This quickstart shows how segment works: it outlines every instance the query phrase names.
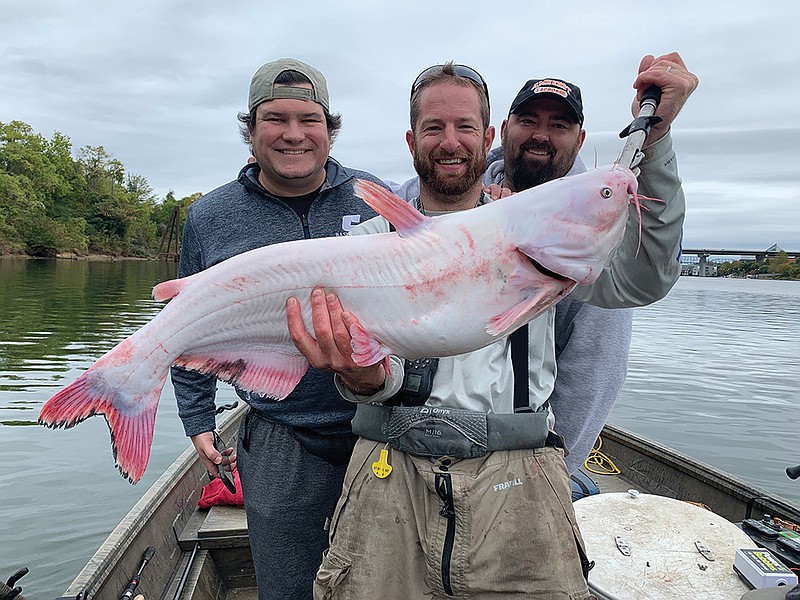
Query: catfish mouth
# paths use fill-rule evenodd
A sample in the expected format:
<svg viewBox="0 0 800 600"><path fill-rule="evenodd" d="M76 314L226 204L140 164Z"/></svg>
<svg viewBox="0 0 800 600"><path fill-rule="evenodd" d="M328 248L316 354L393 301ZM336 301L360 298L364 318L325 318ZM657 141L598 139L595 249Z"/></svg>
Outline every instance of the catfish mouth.
<svg viewBox="0 0 800 600"><path fill-rule="evenodd" d="M541 263L530 257L527 257L530 262L535 269L540 272L546 276L554 279L560 281L576 283L573 279L559 274L543 266Z"/></svg>

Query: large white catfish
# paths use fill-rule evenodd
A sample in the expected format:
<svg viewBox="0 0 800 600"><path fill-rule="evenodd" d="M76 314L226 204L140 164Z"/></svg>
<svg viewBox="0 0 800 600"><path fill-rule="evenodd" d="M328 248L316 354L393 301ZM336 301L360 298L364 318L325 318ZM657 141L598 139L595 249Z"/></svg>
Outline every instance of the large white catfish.
<svg viewBox="0 0 800 600"><path fill-rule="evenodd" d="M134 483L142 477L148 461L158 400L172 364L214 375L243 389L283 400L294 388L310 366L290 340L285 315L286 298L294 295L302 302L305 320L311 330L310 293L315 286L337 293L344 307L358 318L362 328L352 328L354 359L361 365L375 364L393 354L408 358L456 355L484 347L535 317L569 292L576 283L593 283L623 236L630 203L636 201L636 179L628 168L614 166L555 181L474 209L430 219L373 182L357 181L355 192L396 227L396 233L304 240L272 245L238 255L190 277L164 282L153 288L155 300L172 299L155 318L99 359L71 385L58 392L41 410L39 422L52 427L70 427L95 414L103 414L109 424L118 469Z"/></svg>

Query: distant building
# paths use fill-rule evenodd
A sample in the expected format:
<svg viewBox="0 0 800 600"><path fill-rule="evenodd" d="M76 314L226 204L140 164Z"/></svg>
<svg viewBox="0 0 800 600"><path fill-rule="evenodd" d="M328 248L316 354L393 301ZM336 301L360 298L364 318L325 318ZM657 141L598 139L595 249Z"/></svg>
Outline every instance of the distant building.
<svg viewBox="0 0 800 600"><path fill-rule="evenodd" d="M701 264L700 257L696 255L691 255L682 254L680 259L681 263L681 275L692 276L697 276L712 277L717 276L717 265L730 260L725 258L707 258L704 262L704 271L701 275L700 268Z"/></svg>
<svg viewBox="0 0 800 600"><path fill-rule="evenodd" d="M717 276L717 265L710 261L704 264L704 271L701 275L699 260L694 263L681 263L681 275L692 276L714 277Z"/></svg>

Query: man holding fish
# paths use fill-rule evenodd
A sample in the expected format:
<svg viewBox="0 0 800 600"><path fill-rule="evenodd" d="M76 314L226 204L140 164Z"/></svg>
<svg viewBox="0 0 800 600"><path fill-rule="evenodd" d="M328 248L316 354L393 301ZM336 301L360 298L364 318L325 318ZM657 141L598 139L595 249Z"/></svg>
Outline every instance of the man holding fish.
<svg viewBox="0 0 800 600"><path fill-rule="evenodd" d="M522 402L515 393L508 337L466 354L436 359L436 370L427 377L414 364L394 356L368 367L352 358L351 334L359 335L359 315L344 311L336 295L317 289L311 294L313 336L305 329L300 303L294 298L287 301L287 318L294 343L314 367L336 371L336 383L344 397L358 404L352 430L359 435L330 530L330 545L315 582L315 598L510 597L589 598L585 577L589 568L572 509L562 439L555 434L547 401L555 378L554 307L528 324L528 386ZM411 87L411 128L406 139L422 184L415 208L431 216L479 207L490 201L482 191L481 177L494 134L488 115L488 91L482 77L470 67L448 63L424 70ZM571 296L608 308L642 305L661 299L676 281L684 205L670 140L641 164L642 186L665 203L652 203L641 215L641 241L633 209L623 241L595 283L575 288ZM677 55L646 60L634 86L639 93L653 83L664 92L659 110L665 132L697 83ZM388 221L378 217L354 229L353 234L389 232ZM573 137L578 148L584 136L578 121L558 125ZM455 286L444 302L459 302L459 290ZM503 124L504 137L509 137L516 125ZM513 105L509 120L517 119Z"/></svg>
<svg viewBox="0 0 800 600"><path fill-rule="evenodd" d="M568 296L556 304L555 319L556 378L548 401L556 421L559 434L563 436L569 452L564 459L570 475L586 460L626 378L633 314L633 309L621 308L609 309L585 303ZM503 186L503 192L515 193L558 178L587 171L578 154L585 139L582 91L574 84L560 79L548 78L527 81L515 98L501 127L501 147L490 151L489 164L483 183Z"/></svg>
<svg viewBox="0 0 800 600"><path fill-rule="evenodd" d="M249 91L248 112L240 115L242 133L256 160L243 168L236 180L205 195L191 206L184 233L178 276L190 276L247 250L296 239L346 235L350 226L376 214L352 193L354 177L380 182L371 174L344 167L329 156L330 146L341 125L340 116L331 114L326 79L316 68L291 58L265 64L254 74ZM237 389L237 394L251 406L240 432L238 456L233 457L240 471L252 551L260 597L306 598L311 596L312 578L327 542L323 524L335 505L354 439L350 431L353 406L339 397L328 374L311 368L285 402ZM216 473L215 464L223 459L213 446L215 377L175 367L172 377L182 423L210 473Z"/></svg>
<svg viewBox="0 0 800 600"><path fill-rule="evenodd" d="M586 303L569 296L557 304L555 314L556 377L549 403L569 452L565 460L569 474L579 468L587 458L615 403L626 377L633 315L632 309L608 309ZM560 79L548 78L527 81L515 98L501 129L502 146L491 150L487 158L489 165L484 176L484 184L492 187L493 198L518 192L561 177L585 172L586 168L578 153L585 139L582 95L578 86ZM655 125L648 139L647 160L652 161L671 154L671 138L666 135L669 128L662 123ZM645 56L639 67L639 72L645 72L656 59L666 68L673 61L678 69L672 77L686 77L688 86L697 85L697 77L688 71L677 52L657 58ZM415 177L394 188L395 193L409 201L420 193L419 177Z"/></svg>
<svg viewBox="0 0 800 600"><path fill-rule="evenodd" d="M569 453L565 460L568 472L572 473L581 466L589 454L615 403L626 376L633 314L631 309L607 309L580 301L571 295L557 303L555 317L557 376L549 401L556 420L558 433L564 437ZM584 132L569 125L576 121L583 126L583 108L580 90L573 84L555 79L547 86L547 80L529 81L520 91L501 127L502 152L492 151L484 182L504 185L513 193L559 177L584 172L586 167L577 155L584 140ZM672 107L662 104L661 111L675 112L666 116L665 121L654 125L647 140L645 160L652 163L672 156L672 139L667 134L669 126L686 98ZM677 52L658 57L644 57L638 71L643 74L657 61L657 73L670 67L671 77L685 79L684 93L690 93L697 84L697 77L688 71ZM640 181L640 190L649 195L657 194L643 189L649 183L646 178ZM655 196L666 202L671 199Z"/></svg>

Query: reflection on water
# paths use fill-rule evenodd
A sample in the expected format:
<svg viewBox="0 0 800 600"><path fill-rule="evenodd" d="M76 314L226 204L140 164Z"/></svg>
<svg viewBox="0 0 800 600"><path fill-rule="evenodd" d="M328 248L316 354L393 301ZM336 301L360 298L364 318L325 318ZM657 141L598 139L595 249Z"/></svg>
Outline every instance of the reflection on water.
<svg viewBox="0 0 800 600"><path fill-rule="evenodd" d="M158 411L148 471L135 487L126 482L114 467L108 429L103 418L92 418L70 430L53 430L35 426L41 406L59 389L77 378L93 361L153 317L162 305L149 300L152 286L175 275L176 264L139 261L100 262L0 259L0 439L3 445L3 459L0 463L0 518L3 533L0 542L0 578L5 579L23 565L32 570L21 583L27 598L57 598L120 519L188 444L178 419L171 385L166 385ZM233 394L226 385L219 397L231 400Z"/></svg>
<svg viewBox="0 0 800 600"><path fill-rule="evenodd" d="M800 282L724 279L682 278L665 299L647 308L636 309L628 379L610 421L735 474L796 502L800 502L800 482L788 479L784 468L800 463L800 439L797 422L800 406L800 388L796 364L800 341Z"/></svg>
<svg viewBox="0 0 800 600"><path fill-rule="evenodd" d="M0 579L26 564L32 569L22 585L28 598L57 598L118 521L188 444L178 419L171 384L166 385L159 408L150 463L141 483L130 486L114 468L107 426L102 418L92 418L70 430L51 430L35 426L39 409L53 393L79 376L92 362L155 315L161 305L149 299L153 285L174 276L174 263L8 260L0 260L0 436L4 457L0 464ZM800 283L788 282L683 278L665 300L636 312L629 377L611 421L710 463L796 501L800 501L800 482L789 481L782 469L800 462L796 420L800 403L796 362L800 332ZM235 399L230 386L220 385L220 401Z"/></svg>

